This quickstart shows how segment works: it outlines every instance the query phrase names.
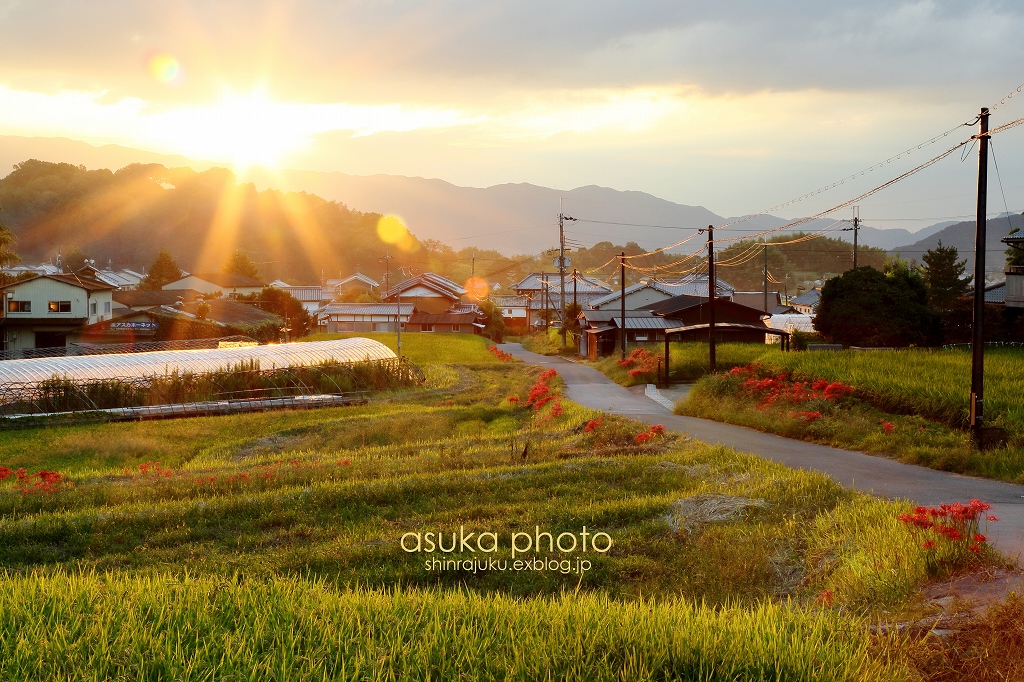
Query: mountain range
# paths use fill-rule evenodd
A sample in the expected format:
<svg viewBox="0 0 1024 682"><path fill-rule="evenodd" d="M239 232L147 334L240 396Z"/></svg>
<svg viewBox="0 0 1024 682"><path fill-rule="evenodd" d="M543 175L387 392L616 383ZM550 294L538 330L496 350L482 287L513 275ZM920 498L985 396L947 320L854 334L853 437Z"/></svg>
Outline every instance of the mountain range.
<svg viewBox="0 0 1024 682"><path fill-rule="evenodd" d="M512 183L480 188L458 186L443 180L389 175L356 176L342 173L294 170L272 171L253 169L244 177L259 189L272 188L288 191L302 191L340 202L357 211L400 215L417 238L437 240L458 249L467 246L496 249L508 255L537 253L558 244L558 205L572 220L565 222L569 244L592 244L601 240L621 244L631 240L646 248L657 247L681 240L709 224L720 225L735 219L718 215L704 207L674 203L643 192L588 186L564 191L525 183ZM158 163L170 168L186 165L200 171L218 164L113 145L96 146L62 138L30 138L0 135L0 169L30 158L83 165L89 168L120 168L131 163ZM942 239L943 244L956 246L966 257L973 246L973 223L941 223L914 232L861 225L859 242L915 258ZM743 236L784 225L789 220L771 215L757 215L727 229L731 236ZM998 241L1008 231L1006 218L994 222L990 231L990 262L1000 268ZM794 230L812 231L835 225L833 219L820 219L803 224ZM852 242L853 231L834 231L829 235Z"/></svg>

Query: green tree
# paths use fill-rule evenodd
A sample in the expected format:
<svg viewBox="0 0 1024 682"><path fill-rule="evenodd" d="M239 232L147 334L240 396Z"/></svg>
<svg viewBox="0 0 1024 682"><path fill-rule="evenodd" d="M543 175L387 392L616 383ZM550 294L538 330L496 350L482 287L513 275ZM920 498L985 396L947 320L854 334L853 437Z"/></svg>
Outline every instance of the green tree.
<svg viewBox="0 0 1024 682"><path fill-rule="evenodd" d="M76 272L84 267L90 259L88 255L83 250L74 245L66 254L64 254L61 261L64 271L69 273Z"/></svg>
<svg viewBox="0 0 1024 682"><path fill-rule="evenodd" d="M315 322L301 302L288 292L276 287L264 287L260 293L244 297L240 300L255 303L263 310L277 315L282 318L291 330L291 339L307 335L313 330Z"/></svg>
<svg viewBox="0 0 1024 682"><path fill-rule="evenodd" d="M147 275L140 283L139 288L146 290L158 290L168 283L181 279L182 273L171 253L164 248L161 248L156 258L151 266Z"/></svg>
<svg viewBox="0 0 1024 682"><path fill-rule="evenodd" d="M1006 263L1007 266L1024 266L1024 248L1010 246L1005 252L1007 260ZM1016 234L1020 232L1020 228L1016 228L1011 230L1008 236Z"/></svg>
<svg viewBox="0 0 1024 682"><path fill-rule="evenodd" d="M505 327L504 319L500 308L496 306L494 302L490 300L482 300L479 305L484 326L482 334L497 343L501 343Z"/></svg>
<svg viewBox="0 0 1024 682"><path fill-rule="evenodd" d="M255 279L259 279L259 273L257 264L242 250L236 249L223 268L223 272L228 273L238 274Z"/></svg>
<svg viewBox="0 0 1024 682"><path fill-rule="evenodd" d="M921 275L904 261L891 267L889 273L883 273L870 267L859 267L827 281L822 288L820 302L813 326L830 342L871 347L900 347L914 345L935 345L942 339L938 315L928 307L928 292Z"/></svg>
<svg viewBox="0 0 1024 682"><path fill-rule="evenodd" d="M0 268L5 268L17 264L21 259L13 248L17 240L15 235L11 229L4 225L0 225Z"/></svg>
<svg viewBox="0 0 1024 682"><path fill-rule="evenodd" d="M943 246L940 240L937 247L926 252L922 259L925 265L924 276L930 302L934 309L941 311L949 309L955 301L970 291L971 276L965 276L966 260L957 261L958 253L955 247Z"/></svg>

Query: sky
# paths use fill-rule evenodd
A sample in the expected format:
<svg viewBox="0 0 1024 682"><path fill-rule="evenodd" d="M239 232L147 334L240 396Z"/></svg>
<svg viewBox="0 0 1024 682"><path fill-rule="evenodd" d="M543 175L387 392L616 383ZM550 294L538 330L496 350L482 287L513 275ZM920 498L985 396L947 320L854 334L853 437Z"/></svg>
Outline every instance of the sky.
<svg viewBox="0 0 1024 682"><path fill-rule="evenodd" d="M136 0L0 0L0 134L70 138L96 144L110 143L230 164L242 173L250 164L366 175L379 173L440 178L467 187L519 181L565 189L593 184L651 194L728 216L764 211L860 171L949 130L947 137L829 191L774 211L785 217L807 215L841 203L967 139L980 106L993 107L1024 81L1024 3L851 0L845 3L654 0L563 2L472 0L183 0L141 3ZM860 203L861 218L872 225L913 229L974 212L977 160L959 152L901 184ZM991 212L1024 210L1024 132L1024 125L992 139L999 173L993 176ZM1024 116L1024 93L993 110L992 127Z"/></svg>

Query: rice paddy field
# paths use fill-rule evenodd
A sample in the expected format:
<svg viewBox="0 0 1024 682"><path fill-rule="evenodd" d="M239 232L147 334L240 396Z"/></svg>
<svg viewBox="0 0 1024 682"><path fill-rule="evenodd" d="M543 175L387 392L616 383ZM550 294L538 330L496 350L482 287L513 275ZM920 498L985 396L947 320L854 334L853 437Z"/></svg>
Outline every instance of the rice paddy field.
<svg viewBox="0 0 1024 682"><path fill-rule="evenodd" d="M365 406L141 423L95 424L0 432L0 680L539 680L920 680L906 659L883 653L867 625L917 612L917 590L936 576L1002 561L990 551L966 554L952 545L928 550L898 517L908 506L854 494L827 479L628 420L596 414L562 398L559 376L495 356L478 337L456 338L441 356L460 360L426 363L443 337L422 335L404 349L423 363L426 385L379 394Z"/></svg>

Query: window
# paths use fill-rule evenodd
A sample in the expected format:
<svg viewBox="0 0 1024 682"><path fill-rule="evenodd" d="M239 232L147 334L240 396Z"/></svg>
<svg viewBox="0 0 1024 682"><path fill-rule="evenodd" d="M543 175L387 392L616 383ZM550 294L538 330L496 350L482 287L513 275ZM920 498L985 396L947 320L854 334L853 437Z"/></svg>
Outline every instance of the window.
<svg viewBox="0 0 1024 682"><path fill-rule="evenodd" d="M31 312L31 301L26 301L8 300L8 304L7 309L9 313L27 313Z"/></svg>
<svg viewBox="0 0 1024 682"><path fill-rule="evenodd" d="M421 332L433 332L434 330L434 325L432 324L421 324Z"/></svg>
<svg viewBox="0 0 1024 682"><path fill-rule="evenodd" d="M53 313L71 313L71 301L48 301L48 312Z"/></svg>
<svg viewBox="0 0 1024 682"><path fill-rule="evenodd" d="M105 302L104 303L104 314L109 314L111 311L111 302L107 301Z"/></svg>
<svg viewBox="0 0 1024 682"><path fill-rule="evenodd" d="M461 325L452 325L452 332L455 333L459 333L461 330Z"/></svg>
<svg viewBox="0 0 1024 682"><path fill-rule="evenodd" d="M90 303L90 315L96 315L97 313L97 304L95 301Z"/></svg>

